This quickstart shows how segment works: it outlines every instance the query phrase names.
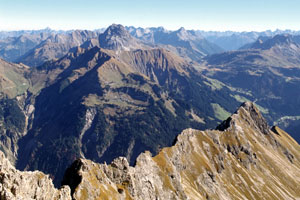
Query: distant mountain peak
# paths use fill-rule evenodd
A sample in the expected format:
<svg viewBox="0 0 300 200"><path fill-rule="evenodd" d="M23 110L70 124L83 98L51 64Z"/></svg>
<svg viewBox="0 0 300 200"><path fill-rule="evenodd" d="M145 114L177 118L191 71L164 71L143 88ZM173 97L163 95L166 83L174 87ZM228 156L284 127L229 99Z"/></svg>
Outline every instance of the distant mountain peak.
<svg viewBox="0 0 300 200"><path fill-rule="evenodd" d="M123 25L119 24L113 24L111 25L107 28L103 34L108 36L112 36L115 35L113 36L125 37L123 36L129 37L131 36L129 32L127 31Z"/></svg>
<svg viewBox="0 0 300 200"><path fill-rule="evenodd" d="M183 40L187 40L191 39L191 34L183 27L182 27L175 32L179 39Z"/></svg>
<svg viewBox="0 0 300 200"><path fill-rule="evenodd" d="M262 49L264 50L269 49L276 46L288 45L293 44L297 44L299 43L295 41L295 36L293 36L289 34L278 34L280 35L276 35L273 37L259 37L255 43L251 46L251 48L258 49Z"/></svg>
<svg viewBox="0 0 300 200"><path fill-rule="evenodd" d="M186 32L186 29L184 27L180 27L178 30L178 32Z"/></svg>
<svg viewBox="0 0 300 200"><path fill-rule="evenodd" d="M100 47L107 49L114 50L130 50L140 48L141 44L139 44L140 42L129 33L130 32L125 29L125 27L119 24L113 24L107 28L104 33L99 35L99 41Z"/></svg>

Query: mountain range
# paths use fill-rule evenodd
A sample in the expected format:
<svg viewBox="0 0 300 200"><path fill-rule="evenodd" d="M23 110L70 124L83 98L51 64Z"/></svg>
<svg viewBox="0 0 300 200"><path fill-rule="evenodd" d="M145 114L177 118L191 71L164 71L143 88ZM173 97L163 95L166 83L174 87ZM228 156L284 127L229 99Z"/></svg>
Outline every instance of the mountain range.
<svg viewBox="0 0 300 200"><path fill-rule="evenodd" d="M276 35L282 35L286 34L293 35L300 35L300 31L284 30L280 30L278 29L274 31L267 30L267 31L258 32L254 31L246 32L239 32L227 31L223 32L213 31L197 31L204 37L209 41L216 44L222 48L227 51L233 50L237 50L244 46L244 45L255 42L260 37L273 37Z"/></svg>
<svg viewBox="0 0 300 200"><path fill-rule="evenodd" d="M39 82L46 73L48 86L41 90L34 99L34 118L30 129L20 142L20 151L17 167L21 169L34 169L33 166L38 166L38 169L51 174L59 173L61 178L64 169L78 157L85 157L100 162L105 161L109 162L118 155L126 156L132 164L135 160L137 155L147 149L154 153L158 152L161 147L171 145L176 136L182 129L190 127L197 128L213 127L227 116L223 108L233 111L238 102L230 95L231 91L226 87L216 93L206 84L208 80L195 70L190 64L180 57L164 49L135 50L118 52L120 46L125 47L123 42L118 43L114 43L115 51L108 50L95 47L88 49L80 48L58 60L38 67L30 76L39 76ZM46 159L56 160L56 169L49 165L45 165ZM61 152L65 152L65 156L61 158Z"/></svg>
<svg viewBox="0 0 300 200"><path fill-rule="evenodd" d="M81 45L88 40L92 39L97 37L97 33L89 31L74 31L70 33L60 33L56 34L52 33L45 33L26 35L22 35L18 37L14 38L10 38L0 41L0 52L2 58L8 61L16 62L20 62L33 67L39 66L45 62L53 59L57 59L61 57L69 52L71 48L76 47Z"/></svg>
<svg viewBox="0 0 300 200"><path fill-rule="evenodd" d="M168 31L162 28L143 29L113 24L104 31L81 31L55 32L49 31L28 33L0 40L0 90L1 98L0 109L1 135L0 148L11 163L21 170L39 170L50 175L56 186L60 185L66 169L76 161L79 168L84 162L111 162L119 156L125 157L127 165L138 163L137 157L146 150L155 155L161 152L162 148L173 145L179 133L188 128L201 130L216 128L220 131L228 131L235 135L240 127L247 132L248 125L256 133L265 135L256 139L243 134L236 136L244 139L234 139L230 134L223 142L219 141L223 146L233 140L236 146L224 147L216 147L217 142L206 132L203 136L210 147L204 146L200 148L216 148L218 152L229 151L239 160L252 163L254 154L249 157L249 145L254 149L252 140L261 140L275 148L281 159L298 160L297 150L300 146L282 130L276 127L269 131L266 120L271 124L279 126L288 131L299 142L300 117L297 109L300 105L299 81L300 73L300 47L299 36L287 34L275 35L257 35L257 40L244 40L237 45L241 49L227 51L210 41L199 31L191 31L181 28L176 31ZM182 190L187 183L171 183L164 178L161 183L168 184L177 191L176 195L169 192L162 194L171 197L183 198L191 194ZM199 197L206 194L213 199L213 191L218 191L218 197L232 197L230 189L222 190L217 188L201 189ZM251 101L255 104L243 104L243 108L236 114L242 119L228 120L219 125L224 120L244 101ZM130 189L123 188L120 194L136 198L143 197L133 191L143 189L130 184ZM284 194L292 193L291 185L285 184ZM123 182L115 182L109 176L102 179L122 186ZM75 188L71 186L72 195L84 196L83 191L76 193ZM282 194L270 195L268 199L274 197L289 197ZM65 183L72 185L74 181L66 177ZM255 153L263 163L271 162L268 157L266 161ZM252 176L257 178L261 172L254 171ZM278 170L282 168L277 161L273 161ZM197 186L189 186L190 190L200 190ZM247 118L240 116L240 112L247 112ZM270 186L268 190L275 191L275 186ZM258 109L262 112L267 120L263 119ZM289 143L295 148L287 150ZM186 179L174 175L176 180ZM247 198L255 194L249 191ZM212 134L220 134L216 129ZM146 156L148 160L152 160L152 156ZM213 172L206 171L208 177ZM190 130L192 135L198 131ZM238 156L240 150L245 153ZM190 176L191 171L183 176ZM218 178L217 185L222 184ZM246 126L247 120L252 122ZM271 149L263 149L265 153ZM79 158L92 161L77 160ZM108 188L107 184L100 187ZM114 185L114 192L118 185ZM258 115L259 119L252 116Z"/></svg>
<svg viewBox="0 0 300 200"><path fill-rule="evenodd" d="M207 57L202 69L204 74L209 77L216 79L231 86L238 88L244 92L244 96L236 96L235 98L244 101L248 99L253 101L264 108L263 111L267 119L275 124L280 125L287 130L299 141L299 126L298 113L297 109L300 105L300 93L295 92L299 90L300 60L300 47L299 36L283 35L276 35L276 36L257 41L251 45L247 49L222 53Z"/></svg>
<svg viewBox="0 0 300 200"><path fill-rule="evenodd" d="M288 34L293 35L299 35L300 33L296 31L284 30L257 32L236 32L228 31L224 32L193 30L186 30L183 28L173 31L166 30L162 27L154 28L137 28L131 26L127 27L122 27L125 29L135 38L139 39L151 46L157 45L170 50L187 58L198 61L206 55L217 53L230 50L236 50L243 47L243 46L254 42L260 37L272 37L276 35ZM72 48L76 46L79 46L86 42L85 47L89 44L93 46L100 44L95 44L95 39L107 29L102 28L92 31L82 31L78 30L62 31L56 31L48 28L40 30L32 31L28 30L20 31L0 31L0 57L8 61L15 62L22 62L27 65L34 66L40 65L44 62L53 59L57 59L63 56Z"/></svg>

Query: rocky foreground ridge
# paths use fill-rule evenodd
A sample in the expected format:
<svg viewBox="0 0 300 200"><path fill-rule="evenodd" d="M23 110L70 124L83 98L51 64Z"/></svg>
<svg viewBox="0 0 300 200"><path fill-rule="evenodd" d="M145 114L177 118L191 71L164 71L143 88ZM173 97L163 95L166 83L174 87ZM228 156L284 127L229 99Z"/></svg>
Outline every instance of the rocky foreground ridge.
<svg viewBox="0 0 300 200"><path fill-rule="evenodd" d="M15 200L15 199L19 200L23 199L25 200L36 199L45 200L52 199L71 200L70 192L70 188L68 186L64 186L59 190L55 188L49 176L39 171L30 172L30 171L23 172L15 169L4 155L4 153L0 150L0 199L3 200Z"/></svg>
<svg viewBox="0 0 300 200"><path fill-rule="evenodd" d="M77 159L66 172L62 183L63 187L59 190L55 189L49 178L41 172L21 172L14 169L4 157L2 153L0 159L0 199L105 199L234 199L295 199L300 198L300 146L286 133L277 127L270 128L256 107L252 103L248 102L243 104L231 117L218 126L216 130L201 131L192 129L186 129L178 137L174 146L161 149L159 154L153 157L149 152L142 153L138 158L134 167L130 166L125 158L117 158L110 165L104 164L98 164L86 159Z"/></svg>

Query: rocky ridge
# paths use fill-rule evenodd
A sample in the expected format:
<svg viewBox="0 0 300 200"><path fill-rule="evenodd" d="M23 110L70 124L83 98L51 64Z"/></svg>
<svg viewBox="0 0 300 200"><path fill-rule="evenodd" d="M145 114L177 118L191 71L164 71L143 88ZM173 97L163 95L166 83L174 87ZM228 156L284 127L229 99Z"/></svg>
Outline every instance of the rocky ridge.
<svg viewBox="0 0 300 200"><path fill-rule="evenodd" d="M138 158L134 167L129 166L128 161L122 157L115 159L110 165L104 164L97 164L85 159L78 159L66 172L63 183L71 186L73 199L190 199L294 199L300 197L299 188L300 178L300 147L289 135L277 127L269 128L265 120L255 106L251 102L246 102L235 113L218 127L219 130L210 130L202 131L191 129L187 129L178 136L176 144L172 147L162 149L158 155L154 157L148 152L142 153Z"/></svg>

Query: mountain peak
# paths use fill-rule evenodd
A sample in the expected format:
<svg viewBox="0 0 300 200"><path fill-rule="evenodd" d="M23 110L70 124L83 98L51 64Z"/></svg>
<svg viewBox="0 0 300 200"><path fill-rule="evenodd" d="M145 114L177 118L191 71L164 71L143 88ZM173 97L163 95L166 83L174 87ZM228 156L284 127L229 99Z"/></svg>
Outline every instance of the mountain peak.
<svg viewBox="0 0 300 200"><path fill-rule="evenodd" d="M260 112L254 104L255 103L251 102L247 101L247 102L242 103L238 110L242 109L242 108L248 111L249 113L260 114Z"/></svg>
<svg viewBox="0 0 300 200"><path fill-rule="evenodd" d="M220 124L217 128L217 129L222 131L226 129L234 128L238 124L247 124L254 128L258 129L260 132L266 135L269 133L269 128L268 124L266 120L262 115L259 110L255 105L254 103L250 102L245 102L241 104L241 105L234 114Z"/></svg>
<svg viewBox="0 0 300 200"><path fill-rule="evenodd" d="M184 27L180 27L178 30L178 32L186 32L186 29Z"/></svg>
<svg viewBox="0 0 300 200"><path fill-rule="evenodd" d="M114 50L130 50L140 48L141 45L138 40L130 35L129 31L126 30L125 27L119 24L112 24L112 25L108 27L104 33L99 35L99 41L100 47L107 49Z"/></svg>
<svg viewBox="0 0 300 200"><path fill-rule="evenodd" d="M191 36L184 27L182 27L175 32L179 39L180 38L182 40L187 40L191 39Z"/></svg>
<svg viewBox="0 0 300 200"><path fill-rule="evenodd" d="M104 35L113 36L113 35L121 37L127 36L126 37L130 36L130 33L126 30L124 26L120 24L113 24L111 25L105 30Z"/></svg>

